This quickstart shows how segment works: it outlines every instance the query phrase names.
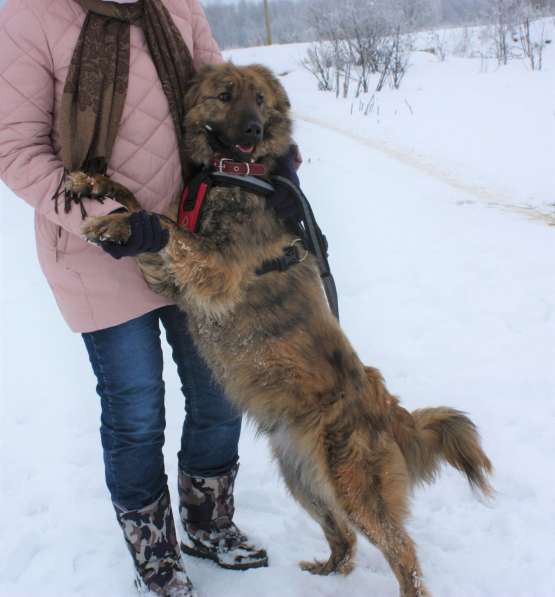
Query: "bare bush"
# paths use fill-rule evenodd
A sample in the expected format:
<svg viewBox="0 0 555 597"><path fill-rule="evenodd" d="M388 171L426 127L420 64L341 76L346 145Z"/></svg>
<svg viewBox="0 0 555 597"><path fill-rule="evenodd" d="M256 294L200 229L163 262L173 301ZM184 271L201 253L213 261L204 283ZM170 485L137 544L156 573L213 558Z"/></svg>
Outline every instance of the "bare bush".
<svg viewBox="0 0 555 597"><path fill-rule="evenodd" d="M409 57L411 49L411 43L410 38L402 35L400 27L398 27L391 38L392 54L389 71L391 83L395 89L399 89L408 69L409 63Z"/></svg>
<svg viewBox="0 0 555 597"><path fill-rule="evenodd" d="M551 42L545 39L545 28L543 23L539 29L539 34L535 35L533 31L533 26L528 15L520 26L520 40L523 52L529 63L532 70L542 70L543 64L543 55L546 45Z"/></svg>
<svg viewBox="0 0 555 597"><path fill-rule="evenodd" d="M319 89L325 91L333 91L333 73L334 67L333 52L331 46L325 43L318 43L312 45L307 51L307 57L300 63L317 79Z"/></svg>
<svg viewBox="0 0 555 597"><path fill-rule="evenodd" d="M518 0L494 0L491 4L491 8L493 20L493 26L492 30L496 53L497 60L499 65L507 65L510 59L511 37L512 30L515 24L516 12L516 4Z"/></svg>
<svg viewBox="0 0 555 597"><path fill-rule="evenodd" d="M319 0L311 9L311 28L315 31L318 40L305 61L307 67L317 77L320 87L335 91L337 95L348 96L351 83L356 83L355 97L371 92L371 79L377 75L376 91L380 91L388 79L394 88L398 88L403 80L408 65L409 47L406 38L398 24L401 13L393 3L380 0L370 5L362 6L353 0L346 0L341 6L329 0ZM322 58L328 59L324 62L334 73L329 73L322 68ZM322 50L315 52L315 47L326 48L327 54ZM325 78L325 86L321 83Z"/></svg>
<svg viewBox="0 0 555 597"><path fill-rule="evenodd" d="M441 62L445 62L447 58L448 52L448 39L447 35L445 31L434 31L431 36L433 45L434 53L437 56Z"/></svg>
<svg viewBox="0 0 555 597"><path fill-rule="evenodd" d="M493 28L497 60L500 65L506 65L512 57L526 58L532 70L541 70L543 63L543 54L546 44L543 25L536 27L533 22L550 13L555 8L552 0L493 0L490 9L490 14L494 23Z"/></svg>

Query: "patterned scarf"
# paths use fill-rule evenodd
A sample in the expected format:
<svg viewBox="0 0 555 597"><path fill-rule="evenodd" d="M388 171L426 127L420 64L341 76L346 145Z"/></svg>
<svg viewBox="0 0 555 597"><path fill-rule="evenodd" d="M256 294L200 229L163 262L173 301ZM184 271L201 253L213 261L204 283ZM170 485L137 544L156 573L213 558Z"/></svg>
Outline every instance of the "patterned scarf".
<svg viewBox="0 0 555 597"><path fill-rule="evenodd" d="M83 170L91 174L105 173L117 134L128 88L130 53L130 25L142 26L150 53L169 104L169 108L174 124L184 178L187 164L184 147L184 97L187 84L194 74L192 57L181 35L161 0L139 0L133 3L120 4L101 0L75 0L88 12L75 48L64 88L61 119L62 157L66 171Z"/></svg>

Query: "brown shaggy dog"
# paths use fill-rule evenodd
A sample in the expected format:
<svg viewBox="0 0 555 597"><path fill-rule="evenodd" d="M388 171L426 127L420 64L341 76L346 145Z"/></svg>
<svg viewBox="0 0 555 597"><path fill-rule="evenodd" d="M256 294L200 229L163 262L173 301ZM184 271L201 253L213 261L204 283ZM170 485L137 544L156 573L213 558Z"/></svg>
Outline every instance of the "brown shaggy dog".
<svg viewBox="0 0 555 597"><path fill-rule="evenodd" d="M424 587L414 545L405 528L412 485L433 480L443 460L466 475L471 485L487 494L491 491L486 477L492 466L481 448L475 426L462 412L442 407L407 412L387 390L379 371L364 366L328 308L321 286L317 264L312 256L287 271L258 276L255 272L265 260L277 258L296 239L286 231L262 197L236 188L214 188L208 193L198 234L188 233L164 218L163 224L170 232L169 244L157 255L138 258L152 287L173 297L189 317L191 332L203 355L230 398L267 435L290 493L321 525L332 552L327 562L303 562L300 567L315 574L346 573L351 572L357 530L382 551L398 580L403 597L422 597L429 594ZM275 157L284 154L291 143L289 103L281 84L262 66L238 67L227 65L209 67L198 75L188 94L188 152L192 163L207 166L214 154L214 139L234 156L266 163L272 169ZM126 242L130 233L126 213L87 220L82 231L88 239ZM127 191L105 178L86 179L93 193L120 192L119 199L131 209L139 207ZM73 182L78 187L84 175L74 175Z"/></svg>

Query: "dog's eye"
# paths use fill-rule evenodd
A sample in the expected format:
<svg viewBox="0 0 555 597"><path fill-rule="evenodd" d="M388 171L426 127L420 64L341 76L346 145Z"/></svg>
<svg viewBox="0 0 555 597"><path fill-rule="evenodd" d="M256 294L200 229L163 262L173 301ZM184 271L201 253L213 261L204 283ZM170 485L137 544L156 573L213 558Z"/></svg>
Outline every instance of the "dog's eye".
<svg viewBox="0 0 555 597"><path fill-rule="evenodd" d="M220 94L219 93L218 99L223 102L226 103L230 102L232 98L231 93L227 91Z"/></svg>
<svg viewBox="0 0 555 597"><path fill-rule="evenodd" d="M258 106L261 106L264 102L265 99L263 94L261 93L257 93L256 100Z"/></svg>

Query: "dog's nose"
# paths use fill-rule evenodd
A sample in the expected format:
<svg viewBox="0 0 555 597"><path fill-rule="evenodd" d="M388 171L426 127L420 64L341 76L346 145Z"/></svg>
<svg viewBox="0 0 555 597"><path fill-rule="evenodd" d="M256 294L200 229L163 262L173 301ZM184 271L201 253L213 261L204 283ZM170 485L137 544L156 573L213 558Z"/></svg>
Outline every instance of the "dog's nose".
<svg viewBox="0 0 555 597"><path fill-rule="evenodd" d="M253 139L258 141L262 139L263 128L260 122L255 121L251 121L247 123L244 132L244 134Z"/></svg>

